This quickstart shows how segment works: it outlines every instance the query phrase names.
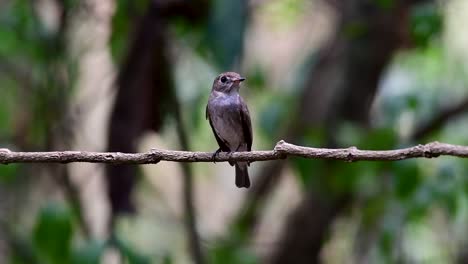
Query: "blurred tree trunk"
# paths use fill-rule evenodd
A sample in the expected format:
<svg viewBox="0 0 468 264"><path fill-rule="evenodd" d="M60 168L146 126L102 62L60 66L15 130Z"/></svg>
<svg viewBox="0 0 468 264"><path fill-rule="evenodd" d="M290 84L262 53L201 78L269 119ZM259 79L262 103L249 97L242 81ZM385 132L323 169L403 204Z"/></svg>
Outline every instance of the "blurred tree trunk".
<svg viewBox="0 0 468 264"><path fill-rule="evenodd" d="M167 56L169 52L169 44L167 38L167 20L174 17L182 17L192 22L200 22L204 16L207 6L206 0L189 2L179 1L166 2L162 1L152 1L143 17L139 19L129 50L118 74L117 81L117 93L109 125L108 151L135 152L138 140L145 131L151 130L156 132L160 130L165 116L174 110L174 91L172 79L171 64ZM124 212L130 212L134 210L130 197L136 178L136 167L131 165L121 165L117 166L107 166L107 172L109 195L113 215Z"/></svg>
<svg viewBox="0 0 468 264"><path fill-rule="evenodd" d="M300 136L300 132L309 127L325 126L327 133L327 147L336 147L334 133L342 121L347 121L363 127L369 127L369 110L377 90L378 84L384 70L397 50L410 44L408 18L411 5L417 1L391 1L387 4L364 0L347 0L336 5L341 16L334 38L320 53L318 63L312 68L306 85L299 112L299 120L294 134ZM270 260L271 263L320 263L320 252L325 242L334 219L353 203L353 193L334 193L328 188L334 177L341 177L330 171L313 177L320 177L316 182L324 186L312 186L300 204L293 211L285 225L276 250L274 250ZM332 168L336 162L328 162L328 166Z"/></svg>
<svg viewBox="0 0 468 264"><path fill-rule="evenodd" d="M165 113L163 106L165 101L168 105L169 92L172 88L170 65L166 55L165 26L157 8L152 5L138 24L135 35L126 58L117 77L117 93L110 121L108 144L108 151L135 152L139 138L147 130L158 131L162 125L162 120ZM134 210L130 197L132 189L136 180L136 166L130 165L107 165L107 172L109 196L113 215L124 212L130 212Z"/></svg>
<svg viewBox="0 0 468 264"><path fill-rule="evenodd" d="M156 132L161 129L165 117L170 114L174 116L177 123L180 143L183 148L188 148L189 144L187 135L185 132L172 78L172 66L169 56L170 44L167 32L168 20L175 17L181 17L192 23L200 23L206 15L208 1L203 0L197 1L152 1L142 19L137 25L135 34L128 53L117 78L117 85L118 89L113 111L112 111L109 129L108 151L136 152L138 141L144 132L151 130ZM134 207L131 198L131 194L137 180L136 175L136 166L128 165L107 165L108 194L111 204L111 230L115 221L116 214L134 211ZM183 164L184 188L183 197L186 214L186 223L190 252L195 263L204 263L201 247L196 229L195 208L193 204L192 174L188 164Z"/></svg>

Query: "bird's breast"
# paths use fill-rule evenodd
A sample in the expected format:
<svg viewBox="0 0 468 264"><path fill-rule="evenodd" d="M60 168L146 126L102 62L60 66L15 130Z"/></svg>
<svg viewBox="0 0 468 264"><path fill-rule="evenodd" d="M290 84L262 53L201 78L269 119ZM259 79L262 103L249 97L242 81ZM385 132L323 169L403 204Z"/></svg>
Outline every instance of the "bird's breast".
<svg viewBox="0 0 468 264"><path fill-rule="evenodd" d="M240 115L240 107L239 98L232 96L225 96L223 97L213 98L210 102L209 113L213 125L219 137L229 144L230 151L243 150L245 143Z"/></svg>

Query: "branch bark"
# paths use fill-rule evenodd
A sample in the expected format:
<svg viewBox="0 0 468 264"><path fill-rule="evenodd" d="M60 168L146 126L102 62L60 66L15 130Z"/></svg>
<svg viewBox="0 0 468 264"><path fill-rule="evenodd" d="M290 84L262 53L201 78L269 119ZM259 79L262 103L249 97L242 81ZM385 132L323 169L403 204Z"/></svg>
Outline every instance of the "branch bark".
<svg viewBox="0 0 468 264"><path fill-rule="evenodd" d="M427 144L392 150L361 150L355 147L334 149L326 148L317 148L293 145L282 140L278 142L273 150L244 152L219 153L214 160L219 162L230 161L247 161L251 162L284 159L288 157L301 157L311 159L340 160L349 162L360 161L395 161L414 158L432 158L440 156L451 156L463 158L468 158L468 146L463 146L437 142L432 142ZM148 152L140 153L100 152L76 151L27 152L14 152L7 149L0 149L0 164L17 163L61 163L82 162L116 164L155 164L161 161L184 162L213 162L212 152L197 152L153 149Z"/></svg>

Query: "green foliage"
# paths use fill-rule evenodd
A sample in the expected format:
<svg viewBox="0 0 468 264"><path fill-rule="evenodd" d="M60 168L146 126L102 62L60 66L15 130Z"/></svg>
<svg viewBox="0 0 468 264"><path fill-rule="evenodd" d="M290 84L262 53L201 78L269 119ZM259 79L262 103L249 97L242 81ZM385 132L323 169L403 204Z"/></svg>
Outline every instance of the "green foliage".
<svg viewBox="0 0 468 264"><path fill-rule="evenodd" d="M224 241L218 241L217 245L213 248L209 250L209 263L218 264L253 264L258 263L258 259L255 256L246 245L247 242L243 241L241 244L241 241L237 239L229 239Z"/></svg>
<svg viewBox="0 0 468 264"><path fill-rule="evenodd" d="M312 2L305 0L274 0L266 2L260 7L263 9L260 13L267 14L271 23L274 28L279 28L285 30L289 30L296 25L305 14L308 6Z"/></svg>
<svg viewBox="0 0 468 264"><path fill-rule="evenodd" d="M345 36L351 39L356 39L360 38L364 36L368 33L369 29L367 25L363 23L358 21L354 21L349 23L344 26L344 32Z"/></svg>
<svg viewBox="0 0 468 264"><path fill-rule="evenodd" d="M73 257L71 261L72 264L101 264L100 260L104 249L105 249L105 245L103 242L95 241L90 241L89 243L78 249L73 252Z"/></svg>
<svg viewBox="0 0 468 264"><path fill-rule="evenodd" d="M82 241L79 246L73 244L77 229L75 223L77 223L74 213L69 208L60 203L49 203L38 212L37 218L32 231L31 239L23 239L19 237L14 237L15 242L14 247L14 253L11 257L11 263L24 264L38 263L43 264L99 264L104 250L109 246L115 245L128 264L147 264L152 263L150 258L140 254L133 248L121 240L117 240L111 245L106 242L96 240ZM161 263L171 263L171 259L168 255L161 259Z"/></svg>
<svg viewBox="0 0 468 264"><path fill-rule="evenodd" d="M189 123L193 128L198 129L199 129L203 122L206 122L206 110L207 99L206 95L199 93L198 96L190 103L193 105L193 109L202 109L202 111L190 111L189 116Z"/></svg>
<svg viewBox="0 0 468 264"><path fill-rule="evenodd" d="M301 184L301 186L305 189L310 186L313 185L313 176L315 175L319 175L323 173L326 166L325 162L317 160L309 161L311 160L300 158L296 158L296 157L291 159L291 161L293 165L297 172L298 179Z"/></svg>
<svg viewBox="0 0 468 264"><path fill-rule="evenodd" d="M16 100L17 94L15 90L15 83L11 80L2 78L1 71L0 73L0 82L2 82L4 86L2 92L2 98L3 98L0 102L0 141L8 139L12 136L12 132L10 128L13 126L14 122L14 103L12 103ZM0 38L1 40L1 35Z"/></svg>
<svg viewBox="0 0 468 264"><path fill-rule="evenodd" d="M0 54L12 56L26 55L39 60L41 52L37 45L37 40L41 38L41 32L43 32L38 22L29 2L24 0L18 0L10 3L5 10L0 11L0 17L2 26L0 28L0 36L2 40L0 46Z"/></svg>
<svg viewBox="0 0 468 264"><path fill-rule="evenodd" d="M303 191L314 187L326 199L345 194L356 198L352 205L362 218L363 228L375 229L379 249L385 260L392 262L396 248L400 247L402 229L411 222L423 225L423 221L434 208L444 208L449 221L460 216L468 190L468 161L431 160L431 165L418 160L395 162L357 162L353 163L290 158ZM365 149L393 149L402 145L401 132L431 118L440 111L441 102L457 98L461 93L453 95L452 90L440 89L452 86L451 78L455 79L455 86L465 86L466 77L449 75L443 59L447 49L435 40L443 28L443 15L438 5L434 3L415 7L410 14L410 31L417 49L400 54L386 74L390 80L397 80L397 87L385 88L385 81L376 106L381 113L370 125L377 128L371 130L346 123L329 132L322 127L306 128L300 131L303 135L299 143L310 146L323 146L331 142L339 146L355 146ZM0 80L3 87L14 93L2 93L7 104L0 104L0 143L8 142L13 135L10 129L16 120L15 110L18 105L28 107L34 123L27 132L32 142L47 142L46 133L55 125L67 108L69 91L73 84L73 64L68 60L63 38L43 25L33 8L33 1L15 0L3 3L0 12L0 66L12 64L15 69L26 69L28 79L15 79L1 71ZM179 17L168 22L179 39L175 46L180 45L201 55L197 59L208 65L210 74L218 69L228 70L241 64L239 59L243 52L244 35L248 21L248 1L212 0L207 24L194 25ZM108 244L102 241L77 241L76 214L64 205L55 203L45 206L39 213L33 229L19 245L12 258L12 263L36 263L97 264ZM292 85L279 84L285 87L267 87L272 79L268 72L259 66L246 73L249 98L256 128L256 144L262 136L268 144L273 144L296 116L292 114L303 91L299 89L310 75L311 68L324 65L315 63L323 58L311 56L304 66L294 69ZM147 10L151 0L117 0L110 46L116 63L121 62L132 39L136 25ZM256 263L260 261L250 249L244 226L235 226L228 231L228 239L216 241L207 251L210 263ZM258 5L261 15L270 14L273 27L279 26L292 31L311 2L307 0L276 0ZM193 96L185 114L192 128L198 129L205 120L203 109L206 103L206 94L199 93ZM434 132L440 141L466 142L464 119L456 119L457 126L449 126ZM145 264L153 260L123 240L117 240L115 245L127 263ZM367 35L370 27L359 19L344 26L342 33L347 37L357 39ZM0 166L0 184L13 178L22 171L18 165ZM386 10L395 8L396 0L372 0L373 5ZM82 1L70 0L65 5L71 9ZM160 259L162 263L173 263L169 254ZM18 88L28 89L23 99L17 92ZM394 67L405 75L395 77ZM196 90L205 91L205 87L194 86ZM463 67L449 65L461 71Z"/></svg>
<svg viewBox="0 0 468 264"><path fill-rule="evenodd" d="M206 46L212 53L215 63L222 69L230 69L239 59L243 49L244 33L247 22L247 1L213 0L212 5L207 33L205 38Z"/></svg>
<svg viewBox="0 0 468 264"><path fill-rule="evenodd" d="M129 264L150 264L151 262L150 258L139 253L123 240L118 238L115 238L113 242L117 248L121 253L123 257L127 260Z"/></svg>
<svg viewBox="0 0 468 264"><path fill-rule="evenodd" d="M69 95L75 79L73 63L68 59L65 47L65 36L63 32L46 26L40 18L33 2L25 0L14 0L2 5L0 12L0 56L2 63L0 68L5 69L5 76L8 81L4 84L17 91L14 96L7 98L9 111L15 110L16 105L23 105L22 109L25 113L26 118L20 113L20 119L28 119L28 131L24 132L24 142L29 144L42 146L47 140L49 133L53 126L60 122L65 114ZM63 2L66 8L74 8L77 2L73 0L68 0ZM0 120L4 112L0 106ZM10 111L9 116L15 116ZM10 124L7 128L11 128L13 124ZM5 79L0 79L3 83Z"/></svg>
<svg viewBox="0 0 468 264"><path fill-rule="evenodd" d="M365 204L362 208L362 225L364 226L373 227L377 225L379 220L384 216L386 211L388 208L389 197L384 193L379 193L379 194L372 196L372 198L366 200Z"/></svg>
<svg viewBox="0 0 468 264"><path fill-rule="evenodd" d="M407 160L409 161L404 161L396 162L392 164L392 172L394 173L394 177L396 197L397 197L403 200L408 199L416 190L420 186L421 182L421 178L420 173L418 166L417 161L411 160Z"/></svg>
<svg viewBox="0 0 468 264"><path fill-rule="evenodd" d="M411 11L410 26L410 31L412 35L413 39L417 47L426 47L433 38L441 33L443 25L442 22L443 21L441 12L436 3L431 3L417 6Z"/></svg>
<svg viewBox="0 0 468 264"><path fill-rule="evenodd" d="M271 93L268 95L263 97L264 101L256 112L259 112L257 122L260 132L269 142L277 140L278 135L282 135L285 131L288 125L294 120L294 116L291 114L294 113L296 106L293 101L294 97L284 93Z"/></svg>
<svg viewBox="0 0 468 264"><path fill-rule="evenodd" d="M170 255L167 255L163 257L162 264L173 264L173 263L172 259Z"/></svg>
<svg viewBox="0 0 468 264"><path fill-rule="evenodd" d="M134 27L141 18L149 5L149 0L136 0L132 1L124 0L116 0L116 10L112 20L112 32L110 44L111 52L114 58L117 62L121 62L130 42L132 35Z"/></svg>
<svg viewBox="0 0 468 264"><path fill-rule="evenodd" d="M465 180L466 171L460 170L460 165L455 162L448 162L440 165L436 172L436 176L433 180L432 190L434 199L439 201L441 205L446 211L448 215L452 217L456 217L456 214L459 207L458 202L458 194L463 192L463 182L467 181Z"/></svg>
<svg viewBox="0 0 468 264"><path fill-rule="evenodd" d="M278 97L277 100L273 99L275 103L265 106L265 107L260 114L259 121L259 127L262 133L273 140L273 138L282 128L281 124L283 123L286 112L286 104Z"/></svg>
<svg viewBox="0 0 468 264"><path fill-rule="evenodd" d="M348 122L343 122L340 126L335 133L336 140L339 146L355 146L362 149L371 149L375 150L390 149L394 148L398 141L397 136L395 133L394 129L386 127L376 128L371 130L367 130L363 128Z"/></svg>
<svg viewBox="0 0 468 264"><path fill-rule="evenodd" d="M384 231L379 240L379 246L383 253L384 257L388 263L391 263L392 257L392 253L394 249L393 244L394 246L395 240L395 233L393 232L388 231Z"/></svg>
<svg viewBox="0 0 468 264"><path fill-rule="evenodd" d="M378 175L387 168L385 163L381 162L362 162L350 163L339 161L307 160L295 157L292 161L300 181L305 188L313 186L317 186L320 192L337 194L348 193L369 193L378 186L377 181ZM335 138L339 146L355 146L362 149L389 149L394 148L397 141L396 135L392 129L384 128L376 129L368 131L348 123L344 123L336 132ZM314 130L310 129L306 135L304 145L320 147L326 140L327 134L325 131L317 129Z"/></svg>
<svg viewBox="0 0 468 264"><path fill-rule="evenodd" d="M33 237L34 245L41 260L47 263L53 264L68 263L70 255L71 241L73 234L73 224L71 211L62 205L58 204L50 204L40 210L33 232Z"/></svg>
<svg viewBox="0 0 468 264"><path fill-rule="evenodd" d="M15 179L20 167L20 165L16 164L7 164L9 165L4 165L0 166L0 184L11 181L14 179Z"/></svg>
<svg viewBox="0 0 468 264"><path fill-rule="evenodd" d="M264 91L266 87L265 87L267 79L266 73L264 71L260 66L256 66L252 71L247 74L248 78L246 82L246 84L249 89L249 90L253 90L259 92Z"/></svg>
<svg viewBox="0 0 468 264"><path fill-rule="evenodd" d="M395 0L374 0L374 1L380 8L385 9L390 9L394 7L395 5Z"/></svg>

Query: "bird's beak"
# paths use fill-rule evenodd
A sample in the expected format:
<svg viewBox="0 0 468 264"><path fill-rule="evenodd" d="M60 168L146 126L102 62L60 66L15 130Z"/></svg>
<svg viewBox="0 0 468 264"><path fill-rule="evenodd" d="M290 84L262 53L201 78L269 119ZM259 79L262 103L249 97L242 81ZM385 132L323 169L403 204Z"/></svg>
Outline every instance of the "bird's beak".
<svg viewBox="0 0 468 264"><path fill-rule="evenodd" d="M241 84L239 83L241 82L245 80L246 80L246 78L240 77L239 78L233 79L233 82L237 85Z"/></svg>
<svg viewBox="0 0 468 264"><path fill-rule="evenodd" d="M233 80L235 81L233 82L239 83L247 79L242 77L241 77Z"/></svg>

